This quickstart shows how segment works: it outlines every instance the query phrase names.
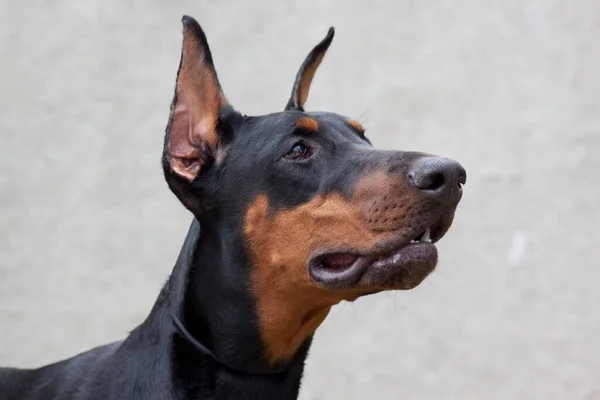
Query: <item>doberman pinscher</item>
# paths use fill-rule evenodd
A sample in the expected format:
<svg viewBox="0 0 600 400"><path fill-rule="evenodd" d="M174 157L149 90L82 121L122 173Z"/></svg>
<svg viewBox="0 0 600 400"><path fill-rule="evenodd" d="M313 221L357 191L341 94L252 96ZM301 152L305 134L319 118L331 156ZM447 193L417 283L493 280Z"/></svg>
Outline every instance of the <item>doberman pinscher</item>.
<svg viewBox="0 0 600 400"><path fill-rule="evenodd" d="M226 100L216 74L205 35L195 19L184 15L182 52L161 161L168 186L194 217L175 267L146 320L123 341L99 347L64 361L33 370L0 369L0 400L28 399L297 399L304 365L314 332L335 304L386 290L413 289L432 272L438 260L435 244L449 229L467 176L464 169L453 160L422 153L377 150L372 147L360 123L333 113L303 111L311 81L334 36L333 28L305 59L296 77L285 111L251 118L236 111Z"/></svg>

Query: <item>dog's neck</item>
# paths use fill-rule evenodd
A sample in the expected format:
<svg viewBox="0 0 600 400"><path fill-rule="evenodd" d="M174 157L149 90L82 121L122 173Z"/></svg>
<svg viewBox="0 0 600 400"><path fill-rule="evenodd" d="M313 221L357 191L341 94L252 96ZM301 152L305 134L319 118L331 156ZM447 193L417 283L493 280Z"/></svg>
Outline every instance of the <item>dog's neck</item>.
<svg viewBox="0 0 600 400"><path fill-rule="evenodd" d="M236 239L219 237L217 232L201 229L199 221L193 220L173 272L163 289L150 315L140 329L161 330L165 345L170 346L169 353L171 358L172 378L178 382L190 398L196 398L200 393L221 398L267 399L272 398L293 399L297 397L305 360L311 339L307 339L287 365L272 366L267 363L259 336L253 303L247 282L239 262L240 253L231 241ZM177 317L190 335L213 353L215 358L200 350L174 326L172 316Z"/></svg>

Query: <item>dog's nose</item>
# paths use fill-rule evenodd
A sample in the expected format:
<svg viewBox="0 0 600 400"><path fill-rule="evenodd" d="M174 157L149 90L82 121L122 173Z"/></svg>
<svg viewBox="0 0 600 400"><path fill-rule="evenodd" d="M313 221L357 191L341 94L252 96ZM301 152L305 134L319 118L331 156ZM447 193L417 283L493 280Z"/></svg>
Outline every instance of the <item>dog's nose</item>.
<svg viewBox="0 0 600 400"><path fill-rule="evenodd" d="M458 162L451 159L439 157L424 157L415 161L408 175L413 185L418 189L432 196L437 197L445 198L449 195L453 198L460 195L462 191L462 187L466 182L466 171Z"/></svg>

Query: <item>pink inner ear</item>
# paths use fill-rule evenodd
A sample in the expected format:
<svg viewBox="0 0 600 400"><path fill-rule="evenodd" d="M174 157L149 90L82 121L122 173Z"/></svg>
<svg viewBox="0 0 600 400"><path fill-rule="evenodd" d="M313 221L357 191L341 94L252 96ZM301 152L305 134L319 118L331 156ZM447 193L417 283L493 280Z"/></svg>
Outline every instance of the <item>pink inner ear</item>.
<svg viewBox="0 0 600 400"><path fill-rule="evenodd" d="M176 173L190 181L193 180L199 171L203 162L201 158L201 150L199 146L195 146L192 142L193 134L192 126L193 117L189 109L186 105L178 105L174 111L170 129L170 134L168 144L169 152L171 156L171 164L173 169Z"/></svg>
<svg viewBox="0 0 600 400"><path fill-rule="evenodd" d="M198 158L200 155L199 149L192 143L193 134L192 127L192 115L186 105L178 105L174 110L169 141L169 149L172 157L188 159Z"/></svg>

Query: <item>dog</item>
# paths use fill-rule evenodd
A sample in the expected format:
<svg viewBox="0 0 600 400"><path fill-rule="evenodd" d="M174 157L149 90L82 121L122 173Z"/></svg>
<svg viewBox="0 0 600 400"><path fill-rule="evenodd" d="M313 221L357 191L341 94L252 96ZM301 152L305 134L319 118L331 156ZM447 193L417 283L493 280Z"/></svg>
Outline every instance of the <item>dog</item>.
<svg viewBox="0 0 600 400"><path fill-rule="evenodd" d="M184 15L182 51L164 144L161 164L169 188L194 217L173 270L147 318L122 341L98 347L72 358L36 369L0 368L0 400L69 399L85 400L142 399L294 399L298 396L304 365L314 333L334 304L387 290L407 290L419 285L434 269L438 260L435 244L451 226L467 175L457 161L424 153L374 150L361 123L334 113L304 111L312 79L334 37L334 28L307 56L297 74L285 111L259 116L246 116L232 108L222 91L204 32L194 19Z"/></svg>

